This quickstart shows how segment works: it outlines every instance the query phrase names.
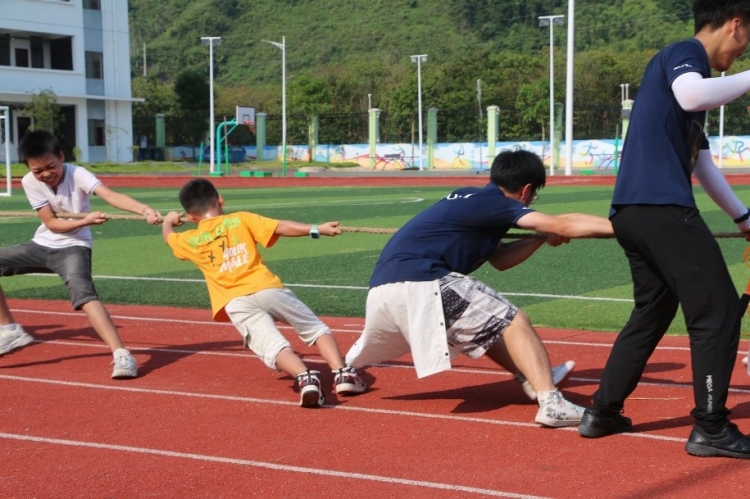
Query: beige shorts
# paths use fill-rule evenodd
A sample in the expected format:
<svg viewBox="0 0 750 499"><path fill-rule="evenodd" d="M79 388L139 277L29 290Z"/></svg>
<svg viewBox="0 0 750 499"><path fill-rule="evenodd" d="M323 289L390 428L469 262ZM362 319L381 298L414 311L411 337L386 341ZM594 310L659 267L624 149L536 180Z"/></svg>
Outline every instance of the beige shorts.
<svg viewBox="0 0 750 499"><path fill-rule="evenodd" d="M231 300L225 307L227 315L243 337L244 345L255 353L269 368L276 369L276 357L283 348L292 346L276 327L275 321L283 322L293 327L299 336L308 346L312 346L322 334L330 334L330 329L291 291L285 288L272 288Z"/></svg>

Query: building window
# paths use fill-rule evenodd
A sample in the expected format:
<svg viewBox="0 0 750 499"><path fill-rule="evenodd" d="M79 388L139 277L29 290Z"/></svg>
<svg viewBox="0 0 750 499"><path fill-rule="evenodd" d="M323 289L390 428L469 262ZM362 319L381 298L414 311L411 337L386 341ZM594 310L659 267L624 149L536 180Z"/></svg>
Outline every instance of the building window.
<svg viewBox="0 0 750 499"><path fill-rule="evenodd" d="M33 36L30 38L31 50L31 67L36 68L44 68L44 60L43 39L40 37Z"/></svg>
<svg viewBox="0 0 750 499"><path fill-rule="evenodd" d="M103 54L99 52L85 52L86 64L86 77L93 79L103 79Z"/></svg>
<svg viewBox="0 0 750 499"><path fill-rule="evenodd" d="M101 10L100 1L101 0L84 0L83 3L83 7L84 9L97 10Z"/></svg>
<svg viewBox="0 0 750 499"><path fill-rule="evenodd" d="M10 35L0 35L0 66L10 66Z"/></svg>
<svg viewBox="0 0 750 499"><path fill-rule="evenodd" d="M49 41L50 47L50 68L57 70L73 70L73 62L71 36L59 39L53 39Z"/></svg>
<svg viewBox="0 0 750 499"><path fill-rule="evenodd" d="M90 119L88 122L88 130L89 146L105 146L105 137L104 128L105 124L104 120L94 119Z"/></svg>
<svg viewBox="0 0 750 499"><path fill-rule="evenodd" d="M29 53L28 49L24 48L17 48L14 50L15 54L15 67L29 67Z"/></svg>

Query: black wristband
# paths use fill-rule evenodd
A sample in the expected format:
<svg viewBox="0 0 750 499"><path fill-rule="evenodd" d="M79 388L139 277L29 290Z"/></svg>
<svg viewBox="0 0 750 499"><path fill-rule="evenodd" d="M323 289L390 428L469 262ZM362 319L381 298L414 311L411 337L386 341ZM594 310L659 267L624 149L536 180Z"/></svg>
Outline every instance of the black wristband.
<svg viewBox="0 0 750 499"><path fill-rule="evenodd" d="M749 219L750 219L750 207L747 212L743 215L733 220L734 223L737 224L744 222Z"/></svg>

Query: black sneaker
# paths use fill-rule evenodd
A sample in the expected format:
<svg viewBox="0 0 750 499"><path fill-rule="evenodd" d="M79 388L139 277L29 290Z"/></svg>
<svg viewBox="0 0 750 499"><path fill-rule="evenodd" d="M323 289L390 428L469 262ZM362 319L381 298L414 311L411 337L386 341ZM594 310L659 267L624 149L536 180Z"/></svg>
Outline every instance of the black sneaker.
<svg viewBox="0 0 750 499"><path fill-rule="evenodd" d="M592 438L597 438L620 433L629 432L632 428L632 423L631 419L621 415L620 413L589 408L585 410L583 417L578 427L578 431L581 436Z"/></svg>
<svg viewBox="0 0 750 499"><path fill-rule="evenodd" d="M744 435L740 432L735 424L727 422L719 434L713 435L708 433L702 428L697 425L695 425L686 444L686 451L692 455L704 457L720 456L738 458L750 458L750 438Z"/></svg>

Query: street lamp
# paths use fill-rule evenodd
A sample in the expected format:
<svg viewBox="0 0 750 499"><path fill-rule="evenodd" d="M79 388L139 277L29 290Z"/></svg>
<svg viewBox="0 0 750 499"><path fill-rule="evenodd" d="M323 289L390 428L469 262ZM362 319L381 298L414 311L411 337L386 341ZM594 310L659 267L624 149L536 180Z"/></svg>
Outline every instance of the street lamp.
<svg viewBox="0 0 750 499"><path fill-rule="evenodd" d="M286 176L287 162L287 136L286 113L286 74L285 65L286 67L285 58L285 36L282 36L282 42L280 43L266 40L261 41L274 45L282 51L282 146L283 150L282 157L282 176Z"/></svg>
<svg viewBox="0 0 750 499"><path fill-rule="evenodd" d="M410 56L412 62L416 62L418 67L418 111L419 127L418 125L419 133L419 170L423 171L423 144L422 121L422 103L421 80L421 63L427 61L427 54L422 54L420 55L414 55Z"/></svg>
<svg viewBox="0 0 750 499"><path fill-rule="evenodd" d="M209 46L210 72L210 76L209 80L210 84L210 153L210 172L215 173L215 132L214 128L215 124L214 113L214 91L213 86L214 82L213 59L213 45L219 45L221 41L221 37L201 37L202 44Z"/></svg>
<svg viewBox="0 0 750 499"><path fill-rule="evenodd" d="M568 5L567 44L566 65L566 94L565 117L565 132L567 149L566 156L565 175L572 175L573 157L573 112L574 84L574 54L575 20L575 0L569 0Z"/></svg>
<svg viewBox="0 0 750 499"><path fill-rule="evenodd" d="M554 145L554 64L553 25L563 25L565 16L561 15L538 16L540 28L549 26L550 40L549 56L550 64L550 77L549 96L550 102L549 121L550 165L550 176L554 175L555 162Z"/></svg>

